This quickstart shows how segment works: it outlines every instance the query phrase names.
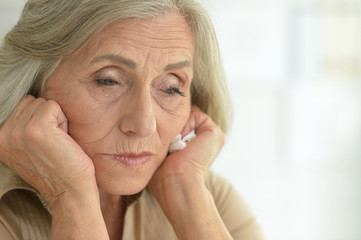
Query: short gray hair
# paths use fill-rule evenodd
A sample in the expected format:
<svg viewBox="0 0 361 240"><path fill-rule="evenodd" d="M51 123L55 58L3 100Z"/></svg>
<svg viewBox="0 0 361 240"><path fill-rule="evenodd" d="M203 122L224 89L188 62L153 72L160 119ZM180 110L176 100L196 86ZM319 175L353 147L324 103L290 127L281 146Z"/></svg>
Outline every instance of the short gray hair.
<svg viewBox="0 0 361 240"><path fill-rule="evenodd" d="M58 0L54 1L42 0L29 0L25 5L20 20L6 36L0 48L0 126L5 122L22 98L28 94L41 97L46 81L64 57L74 52L86 43L94 35L110 23L119 19L134 18L142 19L147 18L153 18L174 13L179 13L184 16L193 32L195 37L194 76L191 87L192 97L192 103L208 114L225 133L229 126L231 114L231 107L224 72L217 41L213 26L203 6L196 0L73 0Z"/></svg>

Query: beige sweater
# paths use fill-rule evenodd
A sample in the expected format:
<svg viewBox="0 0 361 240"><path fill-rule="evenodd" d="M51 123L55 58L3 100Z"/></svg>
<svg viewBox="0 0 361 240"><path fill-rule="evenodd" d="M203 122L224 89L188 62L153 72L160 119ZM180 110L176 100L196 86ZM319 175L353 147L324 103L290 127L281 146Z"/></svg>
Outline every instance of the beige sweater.
<svg viewBox="0 0 361 240"><path fill-rule="evenodd" d="M51 233L51 213L47 208L47 204L34 188L30 186L15 174L11 169L0 163L0 239L3 240L41 240L50 239ZM207 187L212 194L220 215L233 238L237 240L254 240L263 239L260 229L250 211L232 186L222 178L211 172L210 171L207 181ZM141 193L138 198L129 205L126 211L123 235L122 239L153 240L165 239L170 240L177 239L172 227L155 198L145 189Z"/></svg>

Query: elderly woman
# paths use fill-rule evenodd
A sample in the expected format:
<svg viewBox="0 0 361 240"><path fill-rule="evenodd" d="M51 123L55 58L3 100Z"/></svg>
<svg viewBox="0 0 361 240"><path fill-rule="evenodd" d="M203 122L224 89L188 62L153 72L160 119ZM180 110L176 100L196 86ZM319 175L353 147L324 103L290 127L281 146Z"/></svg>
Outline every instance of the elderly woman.
<svg viewBox="0 0 361 240"><path fill-rule="evenodd" d="M250 212L230 184L208 170L223 145L229 118L229 101L215 35L211 24L203 8L195 0L55 0L29 0L26 4L19 22L6 36L0 50L0 198L0 239L97 239L262 239L260 231ZM183 137L194 129L196 136L185 149L169 153L170 142L180 133Z"/></svg>

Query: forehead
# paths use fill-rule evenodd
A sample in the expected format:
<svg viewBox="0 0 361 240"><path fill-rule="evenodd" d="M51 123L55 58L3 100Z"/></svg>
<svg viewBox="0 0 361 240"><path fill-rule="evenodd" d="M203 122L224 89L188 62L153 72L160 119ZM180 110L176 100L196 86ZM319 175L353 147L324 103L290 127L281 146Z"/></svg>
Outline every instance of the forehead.
<svg viewBox="0 0 361 240"><path fill-rule="evenodd" d="M160 54L169 58L185 58L193 62L194 46L194 37L191 29L185 18L178 14L173 14L159 17L152 19L122 19L109 24L101 31L95 35L84 49L88 56L89 57L93 57L108 53L127 55L127 53L134 55L134 53L141 55L149 55L150 52ZM132 58L137 56L128 56Z"/></svg>

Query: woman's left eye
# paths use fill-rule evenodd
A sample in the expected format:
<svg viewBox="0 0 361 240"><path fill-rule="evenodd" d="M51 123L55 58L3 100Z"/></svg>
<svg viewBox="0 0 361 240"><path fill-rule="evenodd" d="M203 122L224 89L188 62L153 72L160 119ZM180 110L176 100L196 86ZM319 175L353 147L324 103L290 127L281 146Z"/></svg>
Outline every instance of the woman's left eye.
<svg viewBox="0 0 361 240"><path fill-rule="evenodd" d="M101 86L112 86L118 84L118 82L114 80L110 79L99 79L97 80L96 80L98 85Z"/></svg>
<svg viewBox="0 0 361 240"><path fill-rule="evenodd" d="M165 90L165 94L166 93L169 95L173 96L174 94L178 94L184 97L185 96L183 92L181 92L179 88L173 87L175 88L169 88Z"/></svg>

